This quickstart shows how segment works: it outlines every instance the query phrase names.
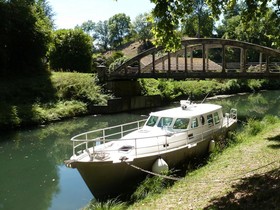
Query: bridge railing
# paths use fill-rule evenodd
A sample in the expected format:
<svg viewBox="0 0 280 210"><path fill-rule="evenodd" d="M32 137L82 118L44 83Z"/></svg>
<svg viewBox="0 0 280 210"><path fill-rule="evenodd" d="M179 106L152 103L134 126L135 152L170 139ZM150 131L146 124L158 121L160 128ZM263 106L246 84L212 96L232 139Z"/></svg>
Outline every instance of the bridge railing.
<svg viewBox="0 0 280 210"><path fill-rule="evenodd" d="M238 78L242 77L249 78L261 78L263 77L280 78L280 66L280 51L273 49L249 43L234 40L216 39L189 39L182 41L182 48L174 52L166 52L162 47L152 48L138 55L124 63L113 71L107 74L107 78L112 80L125 79L150 78L173 78L177 79L194 78ZM248 54L253 51L257 56L257 60L251 60ZM231 57L235 57L239 57L240 58L236 61Z"/></svg>

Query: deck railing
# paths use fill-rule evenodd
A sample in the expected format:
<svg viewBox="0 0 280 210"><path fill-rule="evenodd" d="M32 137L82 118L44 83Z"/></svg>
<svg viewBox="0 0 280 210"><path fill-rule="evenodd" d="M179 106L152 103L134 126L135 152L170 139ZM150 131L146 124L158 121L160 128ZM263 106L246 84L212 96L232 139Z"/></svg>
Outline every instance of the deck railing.
<svg viewBox="0 0 280 210"><path fill-rule="evenodd" d="M147 119L142 119L144 120L140 120L132 122L114 126L109 127L95 130L82 133L75 136L71 138L71 141L73 141L73 155L78 154L82 152L82 150L87 149L96 145L105 143L114 139L118 139L131 132L139 129L143 126L146 120Z"/></svg>

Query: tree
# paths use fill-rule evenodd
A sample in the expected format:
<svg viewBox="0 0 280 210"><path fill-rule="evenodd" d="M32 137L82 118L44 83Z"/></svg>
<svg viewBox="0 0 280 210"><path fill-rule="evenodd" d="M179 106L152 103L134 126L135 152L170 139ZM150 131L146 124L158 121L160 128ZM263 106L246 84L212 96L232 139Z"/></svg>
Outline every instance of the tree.
<svg viewBox="0 0 280 210"><path fill-rule="evenodd" d="M52 24L50 17L46 16L45 10L47 5L44 9L41 5L47 1L29 1L23 0L5 1L1 0L0 3L0 45L0 73L4 74L19 73L33 73L43 69L43 61L47 51L51 36ZM48 8L50 13L51 8Z"/></svg>
<svg viewBox="0 0 280 210"><path fill-rule="evenodd" d="M93 36L96 40L96 44L99 49L102 50L107 51L109 49L110 45L109 28L108 21L100 21L95 25L94 29Z"/></svg>
<svg viewBox="0 0 280 210"><path fill-rule="evenodd" d="M121 14L117 14L110 18L108 23L109 25L109 30L110 36L109 34L111 45L115 47L116 47L121 45L124 39L130 35L130 30L131 26L130 21L130 17L125 15L124 13L119 13Z"/></svg>
<svg viewBox="0 0 280 210"><path fill-rule="evenodd" d="M91 20L89 20L87 21L81 24L83 25L79 26L74 27L78 29L80 28L81 29L86 33L92 36L92 35L94 32L94 31L96 24Z"/></svg>
<svg viewBox="0 0 280 210"><path fill-rule="evenodd" d="M178 35L178 28L179 24L184 18L186 14L191 14L193 11L193 1L173 0L150 0L156 5L152 12L153 18L150 20L154 22L153 29L153 33L156 40L155 44L165 46L165 48L170 50L174 50L180 47L180 43L181 39ZM273 16L277 17L277 22L279 26L280 0L273 0L269 1L265 0L249 0L244 2L245 9L241 15L241 20L245 23L253 18L257 18L264 15L271 5L274 5ZM235 0L207 0L207 3L211 10L212 16L216 18L223 12L228 11L233 9L238 2Z"/></svg>
<svg viewBox="0 0 280 210"><path fill-rule="evenodd" d="M63 30L58 30L54 32L54 42L50 50L49 55L50 65L52 69L57 70L71 71L86 72L90 72L92 64L92 38L81 30L79 29L61 29Z"/></svg>
<svg viewBox="0 0 280 210"><path fill-rule="evenodd" d="M152 39L152 35L153 36L151 32L152 26L151 22L148 21L148 18L149 14L147 13L143 13L145 14L141 14L137 16L136 15L135 21L133 23L133 28L136 33L136 38L145 44L148 40Z"/></svg>
<svg viewBox="0 0 280 210"><path fill-rule="evenodd" d="M223 24L218 27L218 36L228 39L236 39L270 47L280 47L280 29L278 26L279 18L275 16L272 8L267 10L263 14L261 17L257 17L253 16L249 21L243 23L241 14L243 13L244 8L240 4L239 8L239 12L235 12L234 14L229 15L223 20Z"/></svg>
<svg viewBox="0 0 280 210"><path fill-rule="evenodd" d="M214 27L214 20L211 16L211 12L208 7L204 0L195 0L193 6L193 11L191 14L187 14L182 23L182 33L192 37L211 37L213 33Z"/></svg>

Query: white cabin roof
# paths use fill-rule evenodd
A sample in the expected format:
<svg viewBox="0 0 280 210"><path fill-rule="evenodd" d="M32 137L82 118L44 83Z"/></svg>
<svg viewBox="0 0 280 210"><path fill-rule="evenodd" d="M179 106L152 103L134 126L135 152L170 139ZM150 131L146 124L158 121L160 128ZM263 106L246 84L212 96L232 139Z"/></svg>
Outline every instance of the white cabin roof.
<svg viewBox="0 0 280 210"><path fill-rule="evenodd" d="M183 107L178 107L160 111L150 113L150 115L162 117L185 118L190 118L194 116L199 116L208 113L223 109L222 108L222 106L213 104L191 104L185 109L181 108Z"/></svg>

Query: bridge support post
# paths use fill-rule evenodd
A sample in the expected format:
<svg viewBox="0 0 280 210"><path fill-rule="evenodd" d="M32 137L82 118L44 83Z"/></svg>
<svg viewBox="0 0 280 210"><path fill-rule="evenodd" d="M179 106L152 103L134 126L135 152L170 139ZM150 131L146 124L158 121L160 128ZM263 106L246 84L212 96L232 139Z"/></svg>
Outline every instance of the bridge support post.
<svg viewBox="0 0 280 210"><path fill-rule="evenodd" d="M100 82L102 82L106 81L107 77L107 70L106 66L101 65L97 67L97 75Z"/></svg>

